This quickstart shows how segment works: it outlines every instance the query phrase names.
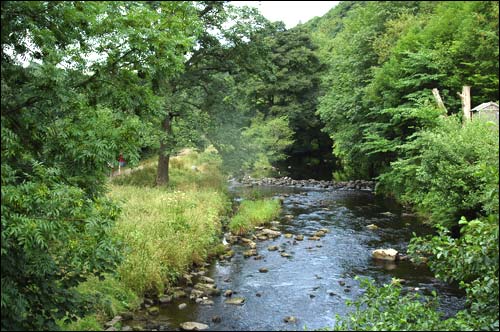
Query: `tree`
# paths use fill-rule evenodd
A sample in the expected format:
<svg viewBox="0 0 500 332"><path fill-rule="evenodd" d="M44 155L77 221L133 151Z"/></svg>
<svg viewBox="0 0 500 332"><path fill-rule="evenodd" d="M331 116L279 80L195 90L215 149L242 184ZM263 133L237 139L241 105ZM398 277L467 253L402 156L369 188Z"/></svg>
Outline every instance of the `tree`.
<svg viewBox="0 0 500 332"><path fill-rule="evenodd" d="M395 125L392 121L401 116L409 116L408 109L421 109L433 103L431 89L438 88L450 114L460 111L460 101L456 93L461 90L462 85L472 85L476 103L498 99L498 3L494 2L361 2L351 6L345 5L336 9L322 21L316 22L315 39L320 49L319 53L329 68L323 79L325 94L320 103L319 113L325 124L325 129L334 140L334 154L342 159L345 175L352 177L374 177L384 173L398 156L397 141L404 142L422 127L422 119L418 112L413 112L414 119L410 118ZM377 148L388 142L393 142L383 151ZM381 127L390 129L381 134Z"/></svg>
<svg viewBox="0 0 500 332"><path fill-rule="evenodd" d="M234 8L222 2L201 2L198 10L198 14L203 23L203 31L197 40L196 45L189 53L184 65L184 72L172 79L163 82L165 88L162 92L168 106L164 112L163 125L164 133L161 139L156 185L168 184L168 163L170 155L180 148L202 142L213 144L226 161L233 162L232 170L237 169L233 152L242 148L241 129L249 124L255 111L247 110L246 97L242 87L245 81L262 69L266 49L259 41L259 32L267 26L268 22L252 8Z"/></svg>
<svg viewBox="0 0 500 332"><path fill-rule="evenodd" d="M56 329L55 320L69 315L72 319L84 302L71 288L90 275L112 270L119 259L118 245L108 234L119 212L115 205L104 197L105 185L109 172L108 163L114 160L120 151L134 162L152 130L147 120L157 115L159 100L153 97L151 83L145 78L160 71L167 76L180 70L185 49L192 43L192 33L197 27L197 18L190 3L92 2L24 2L2 2L2 56L2 113L1 117L2 147L2 217L1 284L2 329L17 330ZM99 54L93 61L90 55L94 51ZM156 58L161 49L164 56Z"/></svg>
<svg viewBox="0 0 500 332"><path fill-rule="evenodd" d="M257 110L267 118L280 117L286 116L294 133L294 143L286 149L286 154L291 157L304 157L312 155L320 157L324 154L330 155L331 142L328 136L320 131L323 125L316 113L319 93L320 74L324 67L315 54L316 48L313 44L307 30L300 26L287 31L282 23L277 25L270 30L262 32L263 37L269 48L266 70L262 70L259 76L253 79L249 85L249 97L253 102Z"/></svg>

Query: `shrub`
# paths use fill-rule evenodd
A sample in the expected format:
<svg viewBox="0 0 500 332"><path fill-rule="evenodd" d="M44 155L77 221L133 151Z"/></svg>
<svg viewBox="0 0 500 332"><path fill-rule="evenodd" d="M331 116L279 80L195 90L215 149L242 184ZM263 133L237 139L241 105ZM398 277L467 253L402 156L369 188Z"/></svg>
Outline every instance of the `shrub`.
<svg viewBox="0 0 500 332"><path fill-rule="evenodd" d="M464 126L454 118L442 119L442 125L436 129L423 131L416 134L414 140L402 146L403 157L395 162L391 163L392 170L379 177L380 183L376 190L392 194L402 202L412 204L420 211L431 216L432 220L449 228L455 225L462 216L470 219L498 212L498 172L499 144L498 127L491 122L475 121Z"/></svg>
<svg viewBox="0 0 500 332"><path fill-rule="evenodd" d="M463 217L460 222L461 226L461 236L457 239L450 236L449 231L441 227L438 235L412 239L409 250L414 260L418 261L422 255L429 259L429 266L438 278L448 282L457 282L466 291L468 308L465 313L469 316L468 325L470 329L479 330L498 330L499 314L499 250L498 246L499 232L498 215L491 215L490 217L467 221Z"/></svg>

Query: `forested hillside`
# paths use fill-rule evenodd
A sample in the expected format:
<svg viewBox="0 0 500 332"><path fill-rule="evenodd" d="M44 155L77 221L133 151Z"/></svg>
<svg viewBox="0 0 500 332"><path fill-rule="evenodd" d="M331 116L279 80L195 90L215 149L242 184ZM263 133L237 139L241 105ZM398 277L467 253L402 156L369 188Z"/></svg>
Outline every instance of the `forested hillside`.
<svg viewBox="0 0 500 332"><path fill-rule="evenodd" d="M424 253L429 255L429 264L439 278L460 283L468 295L468 309L447 322L432 321L431 314L418 311L412 304L394 300L394 294L370 291L363 301L375 310L358 311L357 318L342 327L356 330L387 329L498 329L498 122L470 121L464 117L460 96L463 86L471 86L472 107L486 102L499 100L499 30L499 3L494 1L462 2L347 2L342 2L323 17L314 19L306 24L318 48L317 54L328 68L322 78L323 97L319 101L318 113L334 145L333 152L343 166L333 175L339 178L378 178L378 193L393 196L426 215L440 231L438 236L425 239L415 238L411 248L416 258ZM440 106L433 96L432 89L438 89L445 106Z"/></svg>

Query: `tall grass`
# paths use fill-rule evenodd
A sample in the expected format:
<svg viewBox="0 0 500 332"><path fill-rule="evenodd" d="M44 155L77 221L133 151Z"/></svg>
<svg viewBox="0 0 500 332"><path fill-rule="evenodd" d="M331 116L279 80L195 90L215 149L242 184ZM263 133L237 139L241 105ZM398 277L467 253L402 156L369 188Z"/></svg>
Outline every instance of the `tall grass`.
<svg viewBox="0 0 500 332"><path fill-rule="evenodd" d="M191 264L203 261L207 256L209 248L216 243L221 229L220 217L228 211L229 201L224 192L224 179L219 170L220 160L211 152L199 153L189 150L185 150L178 156L170 159L170 186L157 188L153 187L156 174L156 163L150 159L143 164L143 169L133 172L129 175L115 178L110 186L110 198L123 203L123 210L115 229L115 236L122 241L128 249L122 264L118 269L118 274L123 283L140 294L150 290L160 293L174 283L177 277L187 270Z"/></svg>
<svg viewBox="0 0 500 332"><path fill-rule="evenodd" d="M278 216L281 210L281 206L278 200L272 199L261 199L259 200L251 201L249 200L243 201L239 207L237 214L232 218L229 224L229 228L232 233L240 235L244 234L254 227L270 221Z"/></svg>
<svg viewBox="0 0 500 332"><path fill-rule="evenodd" d="M103 321L125 310L131 310L138 306L140 298L147 293L159 295L174 285L178 277L188 270L193 263L199 263L205 260L212 248L219 243L218 236L221 230L221 218L230 211L230 202L225 191L224 176L219 172L220 160L211 152L199 153L187 150L177 157L171 158L170 169L170 185L163 187L154 187L156 172L156 159L152 158L141 163L142 169L137 169L126 175L121 175L112 179L109 186L109 196L122 206L122 212L111 235L123 243L123 262L118 266L115 275L108 275L103 281L93 277L78 286L81 295L93 298L93 313L69 324L60 323L62 330L101 330Z"/></svg>
<svg viewBox="0 0 500 332"><path fill-rule="evenodd" d="M125 285L133 289L139 294L143 294L148 290L153 290L161 293L175 281L177 277L187 270L192 263L199 263L206 258L209 247L216 242L221 228L220 217L227 209L227 198L220 192L212 189L188 191L169 190L154 188L140 188L132 186L119 186L113 185L110 195L113 199L123 202L123 211L115 229L115 236L124 242L128 249L124 261L118 269L118 274Z"/></svg>

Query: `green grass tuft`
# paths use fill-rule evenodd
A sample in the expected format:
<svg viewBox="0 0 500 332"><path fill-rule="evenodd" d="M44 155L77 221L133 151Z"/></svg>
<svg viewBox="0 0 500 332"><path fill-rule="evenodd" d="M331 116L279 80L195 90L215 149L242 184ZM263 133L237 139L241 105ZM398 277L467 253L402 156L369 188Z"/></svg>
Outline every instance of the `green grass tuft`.
<svg viewBox="0 0 500 332"><path fill-rule="evenodd" d="M262 200L248 201L243 201L240 206L236 215L230 220L229 227L232 233L240 235L244 234L254 227L268 222L277 217L282 209L279 201L274 199L260 199Z"/></svg>

